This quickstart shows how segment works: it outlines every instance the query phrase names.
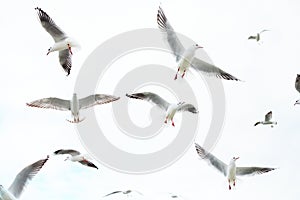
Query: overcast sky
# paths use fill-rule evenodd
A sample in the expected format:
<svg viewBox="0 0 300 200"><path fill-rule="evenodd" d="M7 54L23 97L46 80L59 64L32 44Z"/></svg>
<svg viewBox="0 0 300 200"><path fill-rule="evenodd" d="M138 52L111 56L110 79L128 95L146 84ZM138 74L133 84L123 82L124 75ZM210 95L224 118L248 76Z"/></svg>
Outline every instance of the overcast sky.
<svg viewBox="0 0 300 200"><path fill-rule="evenodd" d="M300 151L299 119L300 107L292 106L300 96L294 87L296 74L300 72L300 62L299 58L300 46L299 36L300 2L295 0L252 0L243 1L231 0L223 1L185 0L141 1L137 0L117 1L86 1L82 2L52 0L48 1L6 1L0 9L1 37L1 65L0 82L2 95L0 109L0 148L2 152L1 158L0 183L7 188L21 169L60 148L72 148L85 152L74 127L64 119L70 119L70 113L51 110L45 110L26 107L26 103L40 98L49 97L71 98L78 73L87 56L99 45L115 35L138 28L157 28L156 17L158 6L161 5L175 30L191 38L202 46L215 64L245 82L223 81L226 97L226 119L221 137L212 153L227 164L232 156L241 156L236 165L243 166L258 166L279 167L275 171L262 175L237 180L237 185L234 190L228 191L227 181L221 174L199 159L193 145L181 159L171 166L161 171L145 175L132 175L119 173L96 162L100 170L84 167L76 163L64 162L64 156L52 157L41 171L28 186L21 198L25 200L34 199L55 200L66 199L100 199L103 195L116 190L135 189L145 194L144 198L135 194L129 197L119 195L117 199L138 198L151 199L155 198L168 199L166 193L171 192L192 200L201 198L218 199L295 199L299 194L300 173L296 171L300 163L297 158ZM45 10L61 28L81 44L81 50L74 52L71 75L67 78L59 64L57 52L46 56L47 50L54 42L41 26L34 8L38 6ZM267 126L252 126L255 122L263 119L265 114L271 110L278 123L273 129ZM248 36L255 34L263 29L272 30L262 35L262 45L247 40ZM207 100L198 102L200 120L206 117ZM95 110L109 114L112 105L105 105ZM209 120L203 120L199 131L207 130ZM150 60L144 61L137 54L136 64L149 64ZM172 55L166 55L174 69L175 74L176 64ZM204 135L198 134L196 141L202 145ZM170 95L164 94L171 101L176 101ZM145 104L140 103L136 105L143 109ZM176 120L180 123L180 114ZM173 127L166 127L169 132ZM146 108L151 108L147 103Z"/></svg>

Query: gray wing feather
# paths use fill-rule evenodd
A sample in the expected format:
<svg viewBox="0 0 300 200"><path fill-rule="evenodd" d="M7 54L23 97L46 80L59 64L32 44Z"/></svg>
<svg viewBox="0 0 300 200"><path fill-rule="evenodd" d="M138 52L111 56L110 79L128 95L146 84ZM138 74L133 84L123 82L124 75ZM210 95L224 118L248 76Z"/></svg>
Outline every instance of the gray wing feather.
<svg viewBox="0 0 300 200"><path fill-rule="evenodd" d="M83 165L94 168L98 169L98 167L94 164L91 162L87 160L83 160L81 161L77 161Z"/></svg>
<svg viewBox="0 0 300 200"><path fill-rule="evenodd" d="M265 116L265 120L266 122L271 120L272 118L272 111L268 112Z"/></svg>
<svg viewBox="0 0 300 200"><path fill-rule="evenodd" d="M42 10L42 9L37 7L37 8L34 9L38 11L38 13L39 19L44 29L51 35L55 42L57 42L66 38L67 37L66 35L55 23L48 15L47 13Z"/></svg>
<svg viewBox="0 0 300 200"><path fill-rule="evenodd" d="M178 38L174 30L170 24L163 11L161 7L160 6L158 12L157 16L157 20L158 26L164 34L169 45L175 57L177 62L180 60L182 54L184 53L185 49Z"/></svg>
<svg viewBox="0 0 300 200"><path fill-rule="evenodd" d="M74 156L80 155L80 152L72 149L61 149L54 152L55 155L68 154Z"/></svg>
<svg viewBox="0 0 300 200"><path fill-rule="evenodd" d="M275 170L275 168L271 168L259 167L237 167L236 170L236 175L239 176L252 175L256 175L266 173L270 171Z"/></svg>
<svg viewBox="0 0 300 200"><path fill-rule="evenodd" d="M65 100L57 98L49 97L51 98L45 98L31 102L32 103L27 103L26 105L31 107L35 107L51 109L55 109L59 110L66 111L70 110L70 102L69 100Z"/></svg>
<svg viewBox="0 0 300 200"><path fill-rule="evenodd" d="M94 94L96 95L91 95L81 99L79 99L79 105L80 109L84 109L97 105L109 103L117 100L121 98L119 97L114 96L110 95L100 94Z"/></svg>
<svg viewBox="0 0 300 200"><path fill-rule="evenodd" d="M15 178L15 179L11 185L8 189L9 192L15 196L13 197L19 198L28 182L28 181L32 180L34 176L38 173L47 161L49 157L49 156L45 159L43 159L36 162L24 168Z"/></svg>
<svg viewBox="0 0 300 200"><path fill-rule="evenodd" d="M198 113L198 110L191 104L184 104L186 103L183 104L177 108L177 111L189 111L187 112L196 113L194 114Z"/></svg>
<svg viewBox="0 0 300 200"><path fill-rule="evenodd" d="M168 108L170 104L158 95L154 93L148 92L144 92L142 93L126 94L127 97L132 98L144 100L148 101L155 104L161 108L162 109L166 111L167 111Z"/></svg>
<svg viewBox="0 0 300 200"><path fill-rule="evenodd" d="M300 74L297 74L296 81L295 82L295 86L296 90L300 93Z"/></svg>
<svg viewBox="0 0 300 200"><path fill-rule="evenodd" d="M218 170L225 176L226 176L227 172L227 165L223 162L210 153L206 151L206 150L196 143L195 144L196 150L199 156L207 162Z"/></svg>
<svg viewBox="0 0 300 200"><path fill-rule="evenodd" d="M240 81L239 79L230 74L215 66L199 59L197 58L193 58L191 65L194 69L198 71L203 72L208 75L217 77L218 78L226 79L227 80L231 80Z"/></svg>
<svg viewBox="0 0 300 200"><path fill-rule="evenodd" d="M121 193L123 192L121 191L115 191L113 192L112 192L108 194L107 194L104 196L102 197L106 197L114 194Z"/></svg>
<svg viewBox="0 0 300 200"><path fill-rule="evenodd" d="M64 70L67 74L67 76L69 75L71 70L72 64L72 60L71 58L72 56L69 50L70 49L67 49L59 51L59 61L61 66L62 66Z"/></svg>

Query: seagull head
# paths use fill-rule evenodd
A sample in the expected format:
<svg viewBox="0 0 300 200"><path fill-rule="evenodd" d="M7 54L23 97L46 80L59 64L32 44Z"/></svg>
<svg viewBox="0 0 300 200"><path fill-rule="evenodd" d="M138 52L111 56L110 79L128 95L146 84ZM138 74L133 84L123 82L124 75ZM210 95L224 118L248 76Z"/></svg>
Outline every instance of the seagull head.
<svg viewBox="0 0 300 200"><path fill-rule="evenodd" d="M298 104L300 104L300 100L297 100L294 104L294 106Z"/></svg>
<svg viewBox="0 0 300 200"><path fill-rule="evenodd" d="M195 44L193 45L196 50L200 48L204 48L203 47L198 45L199 44Z"/></svg>
<svg viewBox="0 0 300 200"><path fill-rule="evenodd" d="M64 161L70 160L70 159L69 155L68 157L66 157Z"/></svg>
<svg viewBox="0 0 300 200"><path fill-rule="evenodd" d="M240 158L238 157L233 157L232 160L234 162Z"/></svg>

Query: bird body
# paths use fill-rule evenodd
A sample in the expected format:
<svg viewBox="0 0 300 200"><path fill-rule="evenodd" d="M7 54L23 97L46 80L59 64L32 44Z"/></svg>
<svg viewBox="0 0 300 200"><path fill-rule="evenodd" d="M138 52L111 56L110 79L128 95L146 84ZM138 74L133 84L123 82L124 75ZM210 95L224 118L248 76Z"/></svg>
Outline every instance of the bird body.
<svg viewBox="0 0 300 200"><path fill-rule="evenodd" d="M78 99L76 93L74 93L71 100L66 100L53 97L45 98L34 101L30 103L27 103L27 106L33 107L55 109L65 111L71 111L72 116L75 120L69 120L67 119L68 122L73 123L78 123L84 120L84 118L80 119L80 109L84 109L97 105L109 103L115 101L119 99L119 97L117 97L110 95L100 94L90 95L84 98Z"/></svg>
<svg viewBox="0 0 300 200"><path fill-rule="evenodd" d="M300 94L300 74L297 74L295 82L295 88ZM295 105L300 104L300 99L298 100L293 104Z"/></svg>
<svg viewBox="0 0 300 200"><path fill-rule="evenodd" d="M236 160L240 158L238 157L233 157L228 165L223 162L216 157L212 154L206 151L206 150L196 143L195 144L196 150L199 156L208 163L215 168L220 172L227 178L229 186L229 190L231 190L231 184L232 182L234 187L236 184L236 176L240 176L253 175L262 174L270 171L275 170L275 168L259 167L236 167Z"/></svg>
<svg viewBox="0 0 300 200"><path fill-rule="evenodd" d="M176 58L176 62L180 62L179 63L178 69L174 79L177 80L177 75L179 72L183 78L187 70L191 67L195 70L210 76L214 76L218 78L222 78L228 80L234 80L239 81L239 79L226 72L219 68L211 64L201 60L195 57L195 53L198 48L203 48L197 44L195 44L185 49L176 34L169 21L166 17L161 7L159 8L157 16L157 20L158 26L164 35L167 42L172 51L173 54Z"/></svg>
<svg viewBox="0 0 300 200"><path fill-rule="evenodd" d="M272 129L274 126L275 125L277 125L277 122L273 121L271 121L272 119L272 111L268 112L265 116L265 120L264 121L260 121L255 123L254 126L256 126L260 124L265 125L271 125Z"/></svg>
<svg viewBox="0 0 300 200"><path fill-rule="evenodd" d="M42 159L26 167L18 173L10 187L6 190L1 184L0 187L0 199L3 200L15 200L19 198L24 190L29 181L33 179L34 177L41 169L48 160L49 158L49 156L48 155L46 159Z"/></svg>
<svg viewBox="0 0 300 200"><path fill-rule="evenodd" d="M141 92L143 93L126 94L127 97L136 99L145 100L155 104L160 107L160 108L166 112L166 117L164 122L166 123L169 121L173 122L172 123L172 126L175 126L173 119L176 113L182 111L187 111L193 113L198 113L198 111L192 104L188 104L184 102L180 102L176 104L172 104L168 102L158 95L154 93L148 92Z"/></svg>
<svg viewBox="0 0 300 200"><path fill-rule="evenodd" d="M51 35L54 41L55 42L53 46L48 49L47 55L52 52L59 51L59 61L64 70L67 74L67 76L69 75L71 70L72 64L72 60L71 58L73 53L72 52L72 47L80 47L80 46L77 41L69 37L61 28L56 25L54 21L50 18L48 14L40 8L38 8L38 7L34 9L38 11L38 16L41 24L46 31Z"/></svg>
<svg viewBox="0 0 300 200"><path fill-rule="evenodd" d="M71 149L61 149L54 152L55 155L61 155L68 154L71 156L67 156L65 160L66 161L68 160L73 162L77 162L88 167L90 167L98 169L98 167L90 161L88 159L90 158L89 155L85 155L80 153L79 151Z"/></svg>

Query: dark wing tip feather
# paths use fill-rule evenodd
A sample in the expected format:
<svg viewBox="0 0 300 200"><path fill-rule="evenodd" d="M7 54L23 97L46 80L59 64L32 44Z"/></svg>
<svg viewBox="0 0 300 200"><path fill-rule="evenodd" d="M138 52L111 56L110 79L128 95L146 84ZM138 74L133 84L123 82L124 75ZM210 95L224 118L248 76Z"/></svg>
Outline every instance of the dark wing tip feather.
<svg viewBox="0 0 300 200"><path fill-rule="evenodd" d="M143 93L129 94L126 93L126 96L130 98L137 99L138 99L142 100L145 95Z"/></svg>
<svg viewBox="0 0 300 200"><path fill-rule="evenodd" d="M196 143L195 144L196 152L197 152L199 156L203 159L206 157L206 152L201 146Z"/></svg>
<svg viewBox="0 0 300 200"><path fill-rule="evenodd" d="M256 126L261 122L257 122L253 125Z"/></svg>

